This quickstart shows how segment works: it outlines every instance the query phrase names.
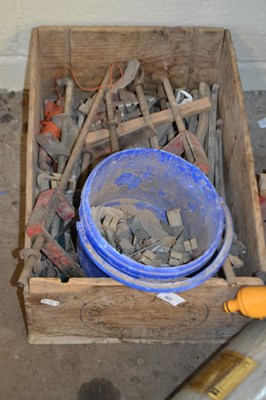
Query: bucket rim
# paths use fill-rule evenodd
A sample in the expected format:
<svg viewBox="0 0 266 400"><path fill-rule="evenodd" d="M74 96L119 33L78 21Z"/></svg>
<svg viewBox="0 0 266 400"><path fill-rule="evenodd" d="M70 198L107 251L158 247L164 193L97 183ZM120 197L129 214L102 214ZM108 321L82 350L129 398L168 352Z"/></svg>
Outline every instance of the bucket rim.
<svg viewBox="0 0 266 400"><path fill-rule="evenodd" d="M186 291L198 286L206 281L210 278L220 269L227 257L231 247L233 239L233 224L230 212L223 200L222 205L225 217L225 233L222 245L215 259L211 261L207 267L198 272L192 277L186 277L182 279L168 279L168 281L158 281L151 279L146 279L128 275L123 271L118 270L112 266L98 254L87 240L83 225L79 223L77 228L80 236L83 240L81 246L84 248L85 252L89 254L95 264L106 273L109 277L114 279L121 283L138 290L143 290L149 292L158 293L181 292Z"/></svg>
<svg viewBox="0 0 266 400"><path fill-rule="evenodd" d="M217 249L221 240L224 228L224 211L218 194L206 175L196 166L192 164L180 157L168 152L159 149L141 148L134 148L120 151L109 156L100 162L93 170L90 174L82 190L80 210L80 216L86 232L90 232L90 238L88 238L93 247L97 247L97 251L104 259L108 259L111 264L113 259L119 260L120 268L116 263L116 268L129 273L129 274L138 273L140 277L149 277L152 275L159 278L166 277L170 278L175 277L182 277L186 274L190 274L201 268L212 256ZM150 265L146 265L139 263L129 256L119 253L101 234L92 216L89 200L90 191L94 180L97 176L98 169L109 165L119 156L136 155L136 153L151 154L161 154L169 160L177 161L178 163L183 164L190 169L196 171L200 174L208 189L214 193L217 207L220 214L220 220L215 240L200 256L188 263L177 266L161 267L157 267Z"/></svg>

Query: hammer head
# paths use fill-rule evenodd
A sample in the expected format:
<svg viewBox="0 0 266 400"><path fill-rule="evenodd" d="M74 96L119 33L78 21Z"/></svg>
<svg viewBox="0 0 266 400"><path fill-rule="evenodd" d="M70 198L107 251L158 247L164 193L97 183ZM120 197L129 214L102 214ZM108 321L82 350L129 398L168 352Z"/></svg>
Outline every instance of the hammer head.
<svg viewBox="0 0 266 400"><path fill-rule="evenodd" d="M142 68L140 68L134 80L131 85L131 88L134 90L135 89L137 85L143 85L144 83L144 69Z"/></svg>
<svg viewBox="0 0 266 400"><path fill-rule="evenodd" d="M169 80L168 75L166 71L163 71L158 74L152 74L151 78L152 80L153 81L159 83L163 83L165 79Z"/></svg>
<svg viewBox="0 0 266 400"><path fill-rule="evenodd" d="M117 81L115 83L112 87L112 93L114 93L114 94L118 92L118 90L122 89L128 86L135 78L137 74L140 67L140 63L137 59L133 59L128 62L126 69L122 77Z"/></svg>

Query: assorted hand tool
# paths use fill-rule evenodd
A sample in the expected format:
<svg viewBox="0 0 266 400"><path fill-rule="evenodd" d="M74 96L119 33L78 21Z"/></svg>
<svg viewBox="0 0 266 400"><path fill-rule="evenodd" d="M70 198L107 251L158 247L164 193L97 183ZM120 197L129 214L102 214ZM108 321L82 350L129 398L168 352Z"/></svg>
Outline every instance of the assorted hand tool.
<svg viewBox="0 0 266 400"><path fill-rule="evenodd" d="M146 76L144 68L137 60L130 60L123 71L119 64L120 78L113 82L113 70L117 63L110 66L98 88L85 89L89 96L84 100L84 95L79 98L78 92L75 88L76 76L66 76L56 80L57 99L46 99L44 107L44 117L36 140L39 146L37 184L38 196L25 232L32 239L33 247L22 252L25 261L25 265L19 280L20 285L25 285L29 277L33 275L45 276L45 271L49 271L49 276L59 276L63 279L85 276L78 262L75 249L75 235L72 231L77 217L77 211L81 189L90 171L100 158L127 148L136 147L153 147L185 157L189 162L198 166L216 186L220 196L225 197L222 170L222 122L217 123L217 100L219 87L216 83L211 87L202 81L180 105L176 99L184 96L182 88L173 88L167 76ZM176 224L172 220L178 218L178 213L174 211L168 218L168 224L161 222L161 238L154 238L152 234L146 232L141 223L134 215L130 216L107 214L98 221L99 229L109 242L120 251L145 264L160 266L165 265L178 265L189 261L197 251L197 239L188 236L181 220ZM37 261L39 266L35 268Z"/></svg>

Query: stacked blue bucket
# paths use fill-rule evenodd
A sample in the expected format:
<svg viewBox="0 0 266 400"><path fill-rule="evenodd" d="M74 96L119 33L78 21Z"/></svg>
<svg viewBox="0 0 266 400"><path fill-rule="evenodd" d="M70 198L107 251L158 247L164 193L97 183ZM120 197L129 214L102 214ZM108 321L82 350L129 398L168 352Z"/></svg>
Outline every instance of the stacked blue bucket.
<svg viewBox="0 0 266 400"><path fill-rule="evenodd" d="M223 264L229 253L233 238L233 227L230 212L208 179L196 166L192 165L183 159L170 153L154 149L139 148L121 151L110 156L100 163L94 169L85 184L82 192L80 210L80 220L77 224L78 236L78 252L80 263L88 276L95 277L109 276L127 285L137 289L153 292L177 292L190 289L204 282L216 273ZM186 264L174 267L157 267L144 265L118 252L102 236L92 217L91 206L108 206L119 207L129 200L134 204L136 209L147 209L155 214L161 220L165 220L165 212L172 209L178 208L182 209L183 223L189 231L190 236L197 238L199 250L199 257Z"/></svg>

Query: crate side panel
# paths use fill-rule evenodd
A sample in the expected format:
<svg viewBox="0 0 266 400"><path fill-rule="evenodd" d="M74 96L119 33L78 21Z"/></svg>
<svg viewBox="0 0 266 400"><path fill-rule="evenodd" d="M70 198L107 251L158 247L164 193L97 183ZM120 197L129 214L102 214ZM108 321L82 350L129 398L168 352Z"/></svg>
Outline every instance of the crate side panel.
<svg viewBox="0 0 266 400"><path fill-rule="evenodd" d="M193 37L191 49L191 54L189 67L188 88L191 89L198 87L199 83L203 81L208 83L210 85L216 82L221 53L224 37L224 28L208 28L200 27L198 28L194 28L193 33Z"/></svg>
<svg viewBox="0 0 266 400"><path fill-rule="evenodd" d="M39 27L38 30L40 50L40 58L42 77L42 82L43 88L47 97L55 96L54 83L55 78L66 74L67 72L63 67L69 67L71 63L70 40L70 27L54 27Z"/></svg>
<svg viewBox="0 0 266 400"><path fill-rule="evenodd" d="M223 48L219 70L220 95L219 96L219 109L220 115L224 122L223 142L224 146L225 185L226 189L227 201L233 216L235 228L240 240L247 246L247 252L245 258L245 263L247 267L244 272L250 275L252 272L260 270L266 271L266 255L262 219L259 204L257 185L255 175L254 162L247 117L246 115L243 94L237 64L236 57L229 31L227 31Z"/></svg>
<svg viewBox="0 0 266 400"><path fill-rule="evenodd" d="M140 27L105 27L77 28L73 27L71 30L71 58L72 68L76 71L79 81L85 85L98 85L109 65L113 63L124 63L131 59L137 58L144 67L146 79L149 79L153 73L163 73L168 72L174 86L184 86L187 82L189 59L191 50L192 28Z"/></svg>
<svg viewBox="0 0 266 400"><path fill-rule="evenodd" d="M32 313L28 328L31 343L69 343L86 342L140 341L147 342L175 342L182 341L193 342L216 341L221 342L229 338L245 325L249 320L239 315L228 315L222 309L222 304L224 300L235 296L236 288L231 288L221 279L215 279L195 289L178 294L187 301L175 307L157 298L155 294L135 290L117 283L110 279L96 280L94 285L94 279L71 279L66 286L58 280L31 278L30 283L30 295L28 299ZM59 301L59 305L55 307L40 303L43 298Z"/></svg>

